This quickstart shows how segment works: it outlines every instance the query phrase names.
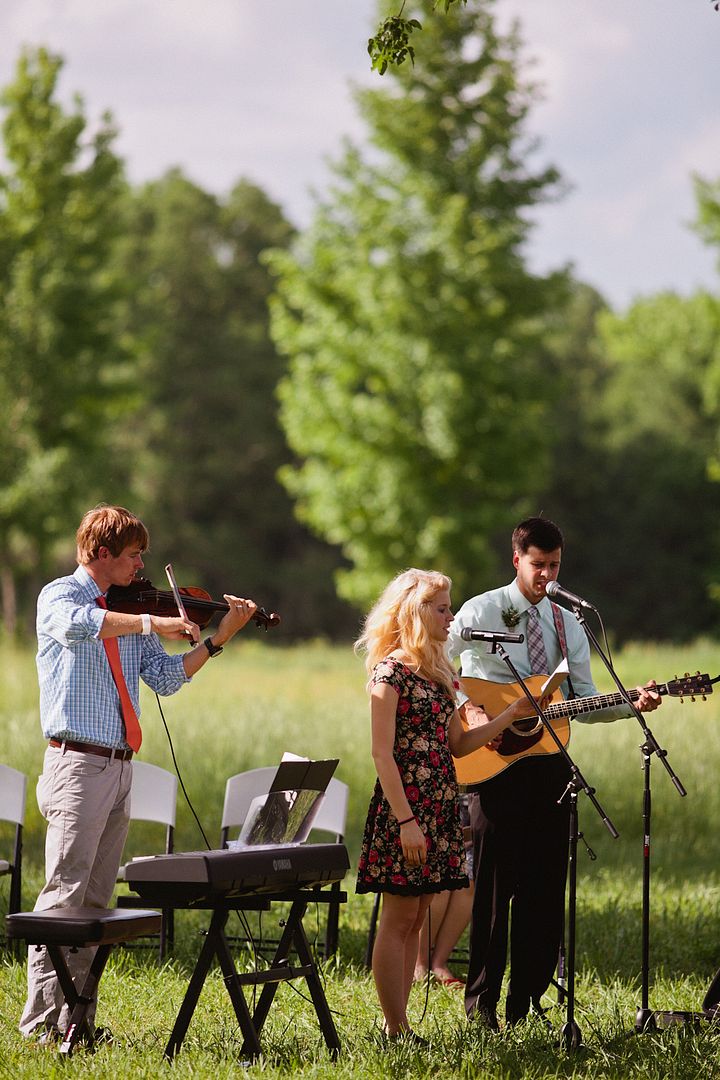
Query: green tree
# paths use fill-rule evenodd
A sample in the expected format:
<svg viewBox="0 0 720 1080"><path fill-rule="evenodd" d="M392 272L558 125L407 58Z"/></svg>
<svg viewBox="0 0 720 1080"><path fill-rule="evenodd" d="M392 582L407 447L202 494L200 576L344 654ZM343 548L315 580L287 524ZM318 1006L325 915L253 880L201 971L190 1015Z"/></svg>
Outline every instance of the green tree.
<svg viewBox="0 0 720 1080"><path fill-rule="evenodd" d="M618 640L667 639L681 641L717 631L717 608L712 599L712 582L717 579L720 553L717 532L720 490L707 473L717 446L717 397L709 390L720 359L720 305L714 296L701 291L688 299L668 292L636 301L624 315L596 308L597 338L587 335L588 351L573 350L580 376L576 395L562 402L563 435L558 444L545 501L546 511L564 524L568 549L562 571L574 589L598 602L607 625Z"/></svg>
<svg viewBox="0 0 720 1080"><path fill-rule="evenodd" d="M42 49L21 55L14 81L2 92L4 150L8 165L0 180L0 562L3 568L3 604L6 627L13 628L17 585L30 573L35 579L46 568L54 543L75 524L79 505L101 497L106 479L122 480L122 468L111 465L110 438L112 422L126 402L127 355L115 335L116 282L109 270L109 255L120 225L118 209L123 187L122 165L111 149L116 133L108 115L90 132L78 97L72 112L65 112L54 97L62 60Z"/></svg>
<svg viewBox="0 0 720 1080"><path fill-rule="evenodd" d="M707 245L716 249L718 271L720 271L720 179L712 182L695 175L694 182L698 210L695 226L697 233ZM715 443L709 462L709 472L715 482L720 481L720 354L715 347L705 369L701 390L703 412L714 417L716 424ZM709 309L717 310L720 305L720 300L716 297L709 299Z"/></svg>
<svg viewBox="0 0 720 1080"><path fill-rule="evenodd" d="M351 146L336 168L337 184L292 252L275 253L271 264L279 279L272 326L277 345L291 360L280 389L282 426L301 463L281 473L303 519L321 536L340 546L352 566L338 575L343 596L365 605L396 569L409 564L436 564L454 575L457 596L489 579L494 564L489 537L530 506L524 497L540 479L547 459L546 398L541 333L546 312L561 299L563 276L538 277L527 269L524 250L531 207L559 193L555 169L529 167L525 123L535 89L519 77L519 42L516 32L499 34L489 1L456 8L426 26L426 47L415 65L390 70L384 87L358 94L376 152L366 160ZM432 3L412 5L429 12Z"/></svg>
<svg viewBox="0 0 720 1080"><path fill-rule="evenodd" d="M718 252L718 266L720 270L720 180L710 181L696 175L693 179L698 210L695 226L698 233L707 244L716 248Z"/></svg>
<svg viewBox="0 0 720 1080"><path fill-rule="evenodd" d="M277 206L257 187L241 180L225 201L207 193L175 170L133 193L120 265L129 285L125 329L139 344L139 374L144 396L134 423L129 426L128 453L132 453L137 501L151 523L155 547L163 538L159 566L171 559L180 583L201 585L216 595L235 590L283 613L282 633L306 636L348 626L348 613L334 596L331 577L340 557L307 533L294 519L291 502L276 478L277 469L290 458L277 419L275 389L283 365L269 337L267 300L273 281L258 257L265 247L288 245L293 231Z"/></svg>

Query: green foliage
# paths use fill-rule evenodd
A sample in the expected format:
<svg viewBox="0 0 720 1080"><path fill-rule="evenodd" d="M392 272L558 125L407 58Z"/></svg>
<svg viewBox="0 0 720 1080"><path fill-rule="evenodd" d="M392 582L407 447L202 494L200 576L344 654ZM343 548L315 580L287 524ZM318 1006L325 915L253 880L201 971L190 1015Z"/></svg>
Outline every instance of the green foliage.
<svg viewBox="0 0 720 1080"><path fill-rule="evenodd" d="M613 509L599 514L598 525L609 529L612 517L620 558L612 572L615 591L607 580L597 583L604 597L609 591L607 615L618 634L639 638L672 635L676 641L718 629L717 607L711 600L710 585L720 577L720 551L716 525L720 508L720 487L710 479L709 468L717 469L720 374L720 300L701 291L687 298L667 293L636 302L624 316L605 313L599 321L600 340L608 358L609 378L600 409L607 427L606 446L609 476L613 478ZM678 575L679 553L689 572Z"/></svg>
<svg viewBox="0 0 720 1080"><path fill-rule="evenodd" d="M416 19L405 19L402 15L407 0L403 0L400 12L385 18L379 25L375 35L369 39L367 48L372 61L371 70L377 70L380 75L384 75L389 65L399 66L409 57L414 65L414 47L409 44L410 35L416 30L422 30L422 24ZM432 7L442 6L446 15L452 6L460 0L434 0ZM468 0L462 0L463 5Z"/></svg>
<svg viewBox="0 0 720 1080"><path fill-rule="evenodd" d="M493 563L487 538L527 507L523 497L542 474L546 453L542 331L543 314L561 297L561 279L535 277L524 266L528 208L557 192L558 174L550 168L533 173L524 164L524 123L533 91L517 77L517 38L498 35L486 3L433 22L423 64L391 73L401 84L394 93L375 90L359 94L361 108L382 158L365 161L350 147L336 169L338 183L293 251L275 253L271 264L278 277L272 327L277 346L290 357L289 373L280 384L281 418L291 447L303 462L281 473L304 521L329 541L340 545L353 568L338 577L343 596L366 605L393 572L406 565L439 565L455 578L459 595L491 574Z"/></svg>
<svg viewBox="0 0 720 1080"><path fill-rule="evenodd" d="M147 568L154 578L169 557L184 582L246 592L283 613L282 635L355 635L357 617L333 592L336 570L344 597L366 607L391 575L408 564L437 565L454 576L456 599L496 583L507 564L507 530L523 513L543 511L562 523L568 542L563 575L596 599L618 639L716 633L720 562L716 530L719 496L720 315L717 297L703 291L686 299L670 294L640 300L623 316L606 312L598 294L560 274L542 278L527 272L525 252L531 208L560 191L556 170L529 167L526 123L536 88L521 79L517 35L496 33L491 0L465 4L423 0L405 14L422 16L424 49L416 64L390 67L382 88L358 94L374 147L366 156L349 147L336 166L335 186L300 239L263 191L241 180L225 199L206 193L176 171L137 191L128 191L113 145L116 131L108 115L91 129L79 98L68 111L55 100L61 60L42 50L25 53L3 96L5 163L0 177L0 582L6 626L29 614L39 584L72 561L71 537L81 510L99 500L126 502L148 518L158 556ZM720 186L696 177L697 232L720 251ZM271 338L267 322L273 271L278 279ZM277 420L277 382L289 452ZM293 520L291 495L302 523Z"/></svg>
<svg viewBox="0 0 720 1080"><path fill-rule="evenodd" d="M720 302L717 297L701 293L693 300L697 314L697 330L700 336L698 345L693 339L693 372L697 375L699 382L697 393L700 399L701 415L712 420L716 430L720 404L720 369L718 339L718 320L720 316ZM707 244L716 248L718 256L718 267L720 271L720 179L713 183L694 176L695 191L698 209L695 226L698 233ZM720 440L715 433L715 445L709 466L713 480L720 480ZM698 354L701 366L699 371ZM688 329L685 323L686 334Z"/></svg>
<svg viewBox="0 0 720 1080"><path fill-rule="evenodd" d="M549 369L556 387L557 419L552 464L539 503L548 515L562 523L567 543L562 574L582 594L594 598L616 640L670 639L680 641L717 630L717 607L710 592L720 565L716 523L720 507L720 489L708 474L717 453L717 419L715 396L720 328L718 299L704 292L685 299L670 293L639 300L624 314L613 314L588 289L574 289L572 302L549 325L546 343L553 358Z"/></svg>
<svg viewBox="0 0 720 1080"><path fill-rule="evenodd" d="M696 230L706 243L720 249L720 180L710 181L695 175L694 180L695 194L698 206L698 213L695 225Z"/></svg>
<svg viewBox="0 0 720 1080"><path fill-rule="evenodd" d="M8 168L0 178L0 561L15 574L42 570L54 542L74 523L80 502L99 495L109 459L109 429L129 400L128 357L116 334L117 283L108 266L111 248L120 227L119 203L124 185L121 164L111 149L116 131L107 115L94 133L88 132L79 98L72 113L65 113L54 97L62 61L41 49L21 56L14 81L4 89L0 102L5 110L3 133ZM117 470L114 478L121 480L126 472Z"/></svg>
<svg viewBox="0 0 720 1080"><path fill-rule="evenodd" d="M372 61L371 70L378 70L380 75L384 75L389 64L401 65L408 56L414 65L414 49L409 43L410 36L415 29L422 29L419 21L415 19L406 20L400 15L389 16L379 27L375 36L368 40L368 52Z"/></svg>
<svg viewBox="0 0 720 1080"><path fill-rule="evenodd" d="M68 115L54 99L62 60L40 50L22 56L16 80L4 93L7 174L0 177L0 558L5 624L11 628L16 610L26 617L42 580L72 563L72 536L81 513L96 501L125 502L146 516L161 557L156 573L170 557L185 582L205 585L211 592L240 591L283 613L282 635L355 632L355 615L335 597L331 576L341 558L296 523L288 495L276 480L277 469L291 458L276 418L275 388L283 367L269 336L267 301L272 282L259 257L263 248L287 246L293 230L277 207L254 185L240 180L224 201L205 192L175 171L137 191L128 190L111 147L116 133L108 116L94 133L88 131L79 98Z"/></svg>
<svg viewBox="0 0 720 1080"><path fill-rule="evenodd" d="M289 499L274 474L290 458L276 419L275 387L283 367L269 337L267 300L272 280L258 258L265 246L285 247L293 231L278 208L254 185L240 180L225 201L205 192L176 170L130 194L127 221L118 270L128 283L125 316L126 334L136 340L143 397L131 428L138 510L148 508L153 538L164 538L156 572L171 558L177 573L215 593L238 591L284 613L281 633L312 634L342 621L342 610L332 593L331 575L339 559L296 524Z"/></svg>

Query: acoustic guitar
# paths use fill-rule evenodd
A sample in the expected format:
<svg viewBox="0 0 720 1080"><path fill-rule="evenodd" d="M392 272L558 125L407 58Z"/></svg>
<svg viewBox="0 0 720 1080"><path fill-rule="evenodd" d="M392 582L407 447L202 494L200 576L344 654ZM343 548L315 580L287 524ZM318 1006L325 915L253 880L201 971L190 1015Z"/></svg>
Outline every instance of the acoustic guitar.
<svg viewBox="0 0 720 1080"><path fill-rule="evenodd" d="M501 735L501 742L498 749L483 747L464 757L454 759L459 784L470 790L498 774L523 757L535 755L541 756L560 753L559 747L546 727L536 715L513 723ZM625 700L619 692L565 700L558 689L543 712L564 748L570 741L570 718L623 704ZM518 683L495 683L476 678L462 677L460 681L462 689L472 702L481 707L493 718L524 693ZM696 695L704 699L713 692L713 685L720 677L711 680L708 674L687 674L682 677L652 688L659 694L695 701ZM535 675L526 680L530 692L538 699L547 676ZM639 697L638 690L629 690L629 697L634 703ZM463 725L467 731L470 726L461 714Z"/></svg>

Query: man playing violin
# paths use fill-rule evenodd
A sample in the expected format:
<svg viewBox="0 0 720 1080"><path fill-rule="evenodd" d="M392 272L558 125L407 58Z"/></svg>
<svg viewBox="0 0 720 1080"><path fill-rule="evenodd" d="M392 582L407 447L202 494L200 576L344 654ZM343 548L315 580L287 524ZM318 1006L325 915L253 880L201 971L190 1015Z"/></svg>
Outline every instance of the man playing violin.
<svg viewBox="0 0 720 1080"><path fill-rule="evenodd" d="M148 530L136 516L120 506L99 506L85 513L76 535L78 567L72 575L56 579L42 589L37 604L38 670L42 732L48 743L37 791L39 808L47 821L46 848L46 883L37 900L36 910L83 906L106 907L110 904L128 828L133 753L140 747L139 679L160 695L171 695L187 682L251 619L257 607L253 601L226 594L228 609L214 634L201 643L198 625L181 615L171 617L106 610L105 594L111 586L128 586L143 567L142 556L149 544ZM28 966L28 997L20 1024L21 1033L50 1043L66 1030L69 1020L55 972L45 949L31 949ZM68 955L68 965L75 980L89 968L92 950L80 950ZM168 655L159 639L194 641L196 647L182 655Z"/></svg>
<svg viewBox="0 0 720 1080"><path fill-rule="evenodd" d="M497 1031L496 1011L506 964L509 918L511 910L510 977L505 1013L508 1024L523 1020L532 1006L542 1013L540 999L549 986L556 965L562 933L569 832L569 799L563 798L571 773L562 754L526 755L480 784L469 800L474 846L474 894L465 1005L468 1016ZM570 672L565 696L585 697L597 694L592 678L587 637L574 615L552 604L545 592L548 583L558 578L563 548L563 534L551 520L535 516L520 523L512 534L513 565L517 576L509 585L472 598L463 605L450 628L449 655L460 656L463 676L508 684L514 678L502 659L478 642L464 642L460 628L518 632L524 635L524 643L507 645L507 652L523 680L539 670L537 660L548 675L565 655ZM651 687L637 688L636 706L643 712L657 708L662 698ZM466 699L460 710L472 727L489 722L485 710ZM631 715L624 706L578 718L606 721ZM528 624L537 619L537 630Z"/></svg>

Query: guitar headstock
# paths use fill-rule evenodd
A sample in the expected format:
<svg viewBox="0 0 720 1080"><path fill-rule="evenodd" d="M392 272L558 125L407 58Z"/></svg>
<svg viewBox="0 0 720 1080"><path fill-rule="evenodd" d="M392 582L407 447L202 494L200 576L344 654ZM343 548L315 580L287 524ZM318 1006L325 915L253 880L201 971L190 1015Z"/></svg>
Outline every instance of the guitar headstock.
<svg viewBox="0 0 720 1080"><path fill-rule="evenodd" d="M693 675L686 672L684 677L672 680L667 683L667 691L668 695L682 699L687 698L694 701L696 696L700 696L703 700L713 692L713 685L720 677L713 679L707 674L697 673Z"/></svg>

